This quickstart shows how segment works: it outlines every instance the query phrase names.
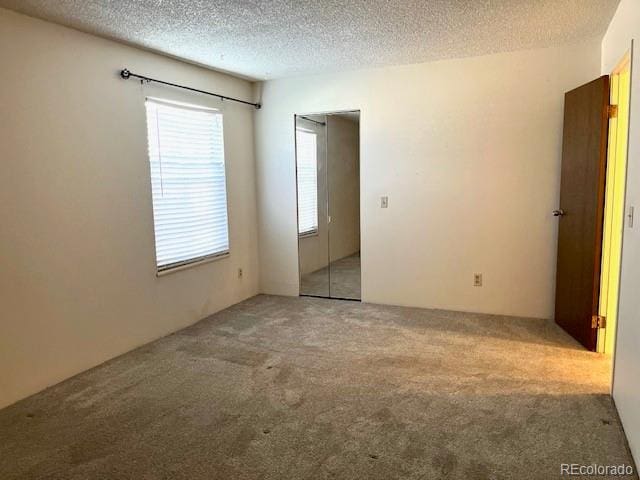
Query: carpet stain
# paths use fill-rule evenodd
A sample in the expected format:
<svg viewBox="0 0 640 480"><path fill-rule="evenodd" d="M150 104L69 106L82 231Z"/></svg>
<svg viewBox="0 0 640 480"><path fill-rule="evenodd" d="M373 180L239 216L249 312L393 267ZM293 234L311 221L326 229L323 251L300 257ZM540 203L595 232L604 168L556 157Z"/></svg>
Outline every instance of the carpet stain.
<svg viewBox="0 0 640 480"><path fill-rule="evenodd" d="M456 467L458 462L456 456L451 452L447 450L440 450L435 456L432 461L432 464L435 468L438 473L444 478L450 478L450 474L453 472Z"/></svg>
<svg viewBox="0 0 640 480"><path fill-rule="evenodd" d="M282 385L287 383L293 372L293 368L289 366L285 365L286 366L280 367L278 372L274 379L274 383L277 385Z"/></svg>
<svg viewBox="0 0 640 480"><path fill-rule="evenodd" d="M243 426L240 431L233 440L229 443L228 450L228 454L233 457L240 457L244 455L247 451L249 447L256 437L256 433L255 429L250 426Z"/></svg>

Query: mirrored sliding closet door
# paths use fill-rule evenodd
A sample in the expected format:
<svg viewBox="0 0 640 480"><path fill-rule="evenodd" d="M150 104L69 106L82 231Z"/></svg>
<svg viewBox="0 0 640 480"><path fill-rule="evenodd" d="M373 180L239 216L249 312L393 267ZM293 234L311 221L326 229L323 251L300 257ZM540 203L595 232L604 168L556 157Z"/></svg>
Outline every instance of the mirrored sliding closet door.
<svg viewBox="0 0 640 480"><path fill-rule="evenodd" d="M359 112L336 112L338 113L295 115L297 191L298 205L298 233L300 288L300 295L355 300L361 299L360 248L360 205Z"/></svg>

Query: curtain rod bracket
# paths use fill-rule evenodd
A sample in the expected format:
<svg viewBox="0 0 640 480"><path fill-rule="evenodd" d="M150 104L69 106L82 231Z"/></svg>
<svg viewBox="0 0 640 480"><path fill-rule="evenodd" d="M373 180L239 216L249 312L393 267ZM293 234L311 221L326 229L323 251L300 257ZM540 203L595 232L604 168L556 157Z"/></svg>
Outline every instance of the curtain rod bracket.
<svg viewBox="0 0 640 480"><path fill-rule="evenodd" d="M252 106L256 109L261 109L262 105L259 103L255 103L235 98L214 93L185 86L156 79L133 73L126 68L125 68L120 71L120 77L125 80L127 80L132 77L140 79L141 83L149 83L153 82L199 93L212 96L217 97L222 101L227 100Z"/></svg>

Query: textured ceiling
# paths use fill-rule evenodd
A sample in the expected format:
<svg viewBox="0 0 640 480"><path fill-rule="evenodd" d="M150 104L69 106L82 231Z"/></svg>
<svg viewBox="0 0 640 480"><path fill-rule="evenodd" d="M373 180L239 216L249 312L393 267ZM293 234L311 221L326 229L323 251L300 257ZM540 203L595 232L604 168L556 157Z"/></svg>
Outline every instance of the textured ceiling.
<svg viewBox="0 0 640 480"><path fill-rule="evenodd" d="M470 56L532 48L552 46L603 34L620 0L270 0L0 0L0 6L106 37L116 39L220 70L233 72L255 80L384 65L416 63L439 59Z"/></svg>

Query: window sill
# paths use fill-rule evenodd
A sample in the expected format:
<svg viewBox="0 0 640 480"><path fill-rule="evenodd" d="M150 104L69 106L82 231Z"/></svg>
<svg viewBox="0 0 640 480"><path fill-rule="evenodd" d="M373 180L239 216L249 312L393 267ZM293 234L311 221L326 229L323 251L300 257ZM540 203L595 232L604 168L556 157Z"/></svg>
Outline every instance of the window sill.
<svg viewBox="0 0 640 480"><path fill-rule="evenodd" d="M226 258L230 256L230 252L228 251L222 253L216 254L179 264L172 267L169 267L162 270L157 270L156 276L159 277L183 270Z"/></svg>
<svg viewBox="0 0 640 480"><path fill-rule="evenodd" d="M301 239L311 237L318 236L319 234L318 230L313 230L315 231L312 231L304 233L298 235L298 238Z"/></svg>

